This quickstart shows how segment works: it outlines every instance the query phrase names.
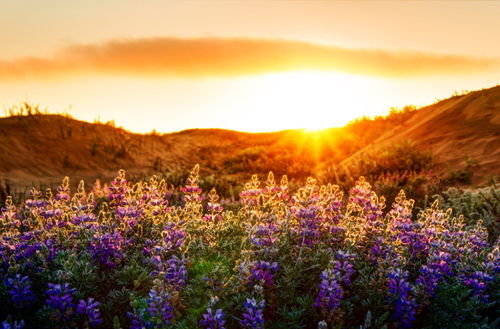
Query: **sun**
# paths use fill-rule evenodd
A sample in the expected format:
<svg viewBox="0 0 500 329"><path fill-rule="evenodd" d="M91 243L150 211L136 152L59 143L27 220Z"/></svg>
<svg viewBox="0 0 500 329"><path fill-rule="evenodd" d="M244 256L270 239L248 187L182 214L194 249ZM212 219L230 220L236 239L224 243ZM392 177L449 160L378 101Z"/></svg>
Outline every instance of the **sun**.
<svg viewBox="0 0 500 329"><path fill-rule="evenodd" d="M253 119L246 118L246 122L239 122L245 125L244 130L254 130L267 131L285 129L306 129L306 131L315 131L326 128L342 126L355 118L365 114L370 107L369 101L360 96L365 89L369 89L369 81L363 77L329 72L313 71L292 72L262 75L253 79L253 97L248 105L253 114ZM267 118L261 121L257 118Z"/></svg>

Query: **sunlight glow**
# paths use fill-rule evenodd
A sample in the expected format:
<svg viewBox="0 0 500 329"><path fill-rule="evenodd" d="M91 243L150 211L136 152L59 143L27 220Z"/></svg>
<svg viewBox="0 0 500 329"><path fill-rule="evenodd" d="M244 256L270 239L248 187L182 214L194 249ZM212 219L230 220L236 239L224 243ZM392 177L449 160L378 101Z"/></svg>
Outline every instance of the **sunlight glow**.
<svg viewBox="0 0 500 329"><path fill-rule="evenodd" d="M154 79L123 77L82 77L59 81L34 81L0 82L0 117L5 113L1 110L25 101L36 104L52 113L68 112L75 118L92 122L97 118L104 122L114 120L117 125L134 132L147 133L154 129L160 132L170 132L193 128L219 128L251 132L267 132L290 129L304 129L314 131L322 128L339 127L358 117L387 114L391 106L402 107L410 104L421 106L433 103L438 98L447 98L456 90L472 90L499 83L497 73L460 78L450 77L440 78L438 84L429 84L428 79L391 79L318 71L295 71L283 73L257 75L233 78L184 79L180 78Z"/></svg>
<svg viewBox="0 0 500 329"><path fill-rule="evenodd" d="M303 128L309 130L316 130L325 128L342 126L357 117L368 114L366 109L370 109L370 97L361 97L359 96L368 93L374 79L370 78L329 72L309 71L301 71L285 73L264 75L254 79L254 97L250 105L253 111L260 112L262 116L253 120L248 120L245 124L244 130L267 129L273 130L282 129ZM263 122L256 122L264 117L273 122L273 126L262 127Z"/></svg>

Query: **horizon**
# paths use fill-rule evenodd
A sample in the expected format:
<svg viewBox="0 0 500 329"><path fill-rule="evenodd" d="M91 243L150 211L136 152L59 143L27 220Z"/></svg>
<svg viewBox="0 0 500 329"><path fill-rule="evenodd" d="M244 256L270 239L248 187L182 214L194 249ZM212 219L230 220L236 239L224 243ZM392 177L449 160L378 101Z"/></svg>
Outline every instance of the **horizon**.
<svg viewBox="0 0 500 329"><path fill-rule="evenodd" d="M372 115L363 115L352 119L343 125L318 128L291 128L267 131L249 131L217 127L188 127L180 130L166 131L160 131L154 128L149 131L135 131L121 125L117 125L114 119L103 121L98 117L93 120L85 120L77 117L68 111L58 112L54 112L50 111L39 104L32 104L28 102L22 102L3 109L3 115L0 115L0 119L21 116L31 116L27 113L18 111L26 109L26 104L35 111L31 115L47 115L62 116L74 120L84 122L90 124L98 124L110 126L117 129L122 129L129 133L142 135L157 134L162 135L178 133L193 130L221 130L253 134L260 134L290 131L302 131L306 133L315 133L330 129L342 128L354 123L358 120L368 119L373 120L379 117L387 118L390 114L391 110L402 111L406 107L412 107L418 111L425 108L458 96L458 97L485 90L500 87L500 84L475 90L464 90L460 91L456 90L450 95L441 99L436 98L434 102L425 105L417 106L410 104L400 107L392 107L384 113Z"/></svg>

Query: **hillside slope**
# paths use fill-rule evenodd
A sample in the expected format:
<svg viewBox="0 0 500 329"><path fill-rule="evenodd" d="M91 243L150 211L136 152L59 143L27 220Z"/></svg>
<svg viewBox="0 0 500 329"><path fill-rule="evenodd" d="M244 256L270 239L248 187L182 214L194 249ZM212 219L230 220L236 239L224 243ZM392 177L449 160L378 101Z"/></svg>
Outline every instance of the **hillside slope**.
<svg viewBox="0 0 500 329"><path fill-rule="evenodd" d="M372 121L366 120L341 128L328 129L319 133L308 133L301 131L288 131L256 134L216 129L195 129L163 135L147 135L135 134L110 125L89 123L58 115L37 115L0 118L0 185L18 189L26 189L31 186L44 186L59 183L64 176L69 175L75 180L84 179L88 182L112 178L120 168L125 168L131 177L170 172L187 172L194 164L199 163L202 169L202 175L234 176L236 181L247 180L252 172L264 172L271 170L278 174L286 173L301 179L306 175L316 175L316 169L338 163L348 164L382 147L410 140L419 150L432 152L442 173L449 169L462 167L466 158L478 161L475 183L484 183L489 176L500 175L500 86L450 98L404 116L404 120L381 119Z"/></svg>
<svg viewBox="0 0 500 329"><path fill-rule="evenodd" d="M0 180L6 181L12 186L49 184L59 182L66 174L91 181L97 178L108 179L116 175L117 170L124 168L132 175L147 175L177 167L186 169L197 163L207 166L213 166L213 160L206 156L211 153L230 155L233 149L245 148L251 145L273 143L282 133L251 134L215 129L191 130L163 135L144 135L131 133L122 129L102 124L93 124L57 115L34 115L4 118L0 119Z"/></svg>
<svg viewBox="0 0 500 329"><path fill-rule="evenodd" d="M456 96L418 110L410 119L386 132L373 142L351 157L342 162L346 164L377 149L392 145L404 140L411 141L419 149L431 152L435 156L438 168L441 172L462 167L467 159L474 161L475 165L476 182L484 182L488 177L500 175L500 85L492 88L473 92L460 96Z"/></svg>

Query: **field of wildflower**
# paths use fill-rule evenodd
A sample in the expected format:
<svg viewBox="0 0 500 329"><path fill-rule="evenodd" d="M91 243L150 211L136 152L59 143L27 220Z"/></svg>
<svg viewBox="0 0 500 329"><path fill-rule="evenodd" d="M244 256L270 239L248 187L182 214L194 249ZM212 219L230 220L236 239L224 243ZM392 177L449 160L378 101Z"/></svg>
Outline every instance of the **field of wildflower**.
<svg viewBox="0 0 500 329"><path fill-rule="evenodd" d="M82 181L75 193L71 192L68 178L54 191L31 191L31 197L21 204L16 204L8 197L0 212L0 314L1 328L203 328L207 329L238 328L494 328L500 327L499 300L500 247L497 236L489 236L480 219L472 222L443 209L437 201L413 217L414 202L401 191L392 204L386 204L384 197L376 194L365 178L359 178L347 192L336 185L320 185L310 177L301 188L291 191L286 176L276 180L271 172L263 182L255 176L244 186L235 205L220 198L215 190L201 191L197 165L182 188L174 189L166 182L155 177L133 184L127 181L124 170L110 183L86 189Z"/></svg>

